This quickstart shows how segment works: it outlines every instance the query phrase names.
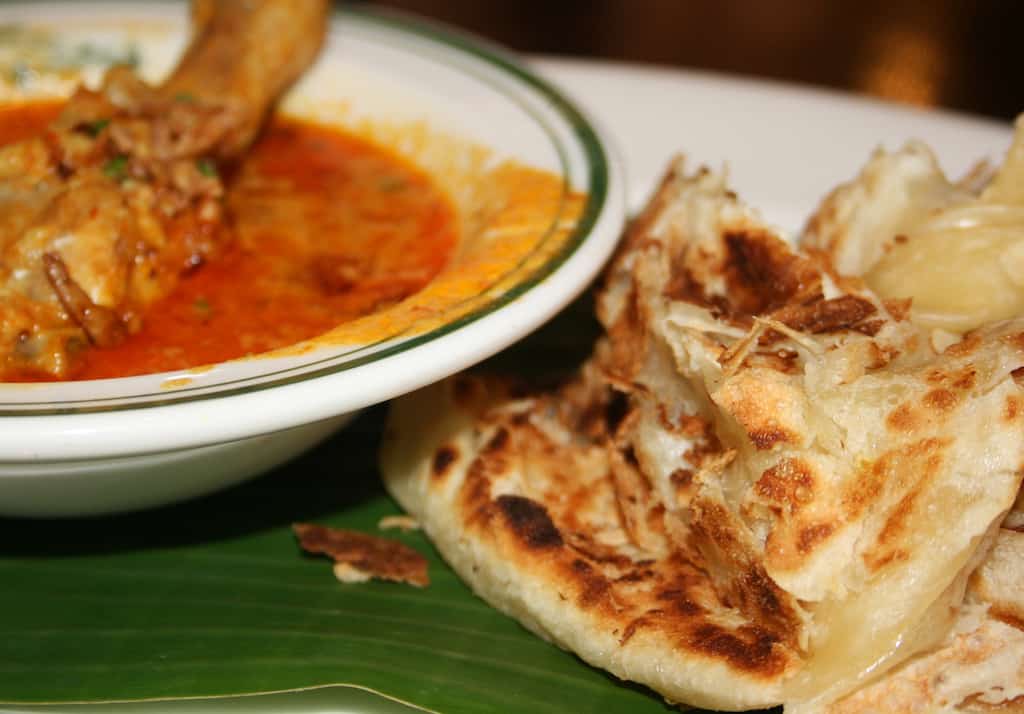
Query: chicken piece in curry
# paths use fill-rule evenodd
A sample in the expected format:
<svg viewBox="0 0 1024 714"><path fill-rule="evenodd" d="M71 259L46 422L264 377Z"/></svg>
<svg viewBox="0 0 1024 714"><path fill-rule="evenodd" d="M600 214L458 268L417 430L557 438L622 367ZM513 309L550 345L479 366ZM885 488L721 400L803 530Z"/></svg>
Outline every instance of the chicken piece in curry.
<svg viewBox="0 0 1024 714"><path fill-rule="evenodd" d="M327 0L195 0L192 7L193 39L175 70L160 86L149 86L124 67L111 68L98 90L80 89L63 107L56 118L40 135L0 148L0 380L29 374L51 379L69 378L76 353L120 344L142 328L148 308L174 290L184 274L222 254L231 242L231 231L225 218L225 189L221 168L247 152L276 99L314 60L325 33Z"/></svg>

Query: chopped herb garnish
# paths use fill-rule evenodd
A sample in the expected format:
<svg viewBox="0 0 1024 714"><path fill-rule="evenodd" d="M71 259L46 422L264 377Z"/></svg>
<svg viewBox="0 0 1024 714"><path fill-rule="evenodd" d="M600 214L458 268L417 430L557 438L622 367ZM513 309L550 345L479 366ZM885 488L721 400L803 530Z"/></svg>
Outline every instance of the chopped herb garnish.
<svg viewBox="0 0 1024 714"><path fill-rule="evenodd" d="M131 68L136 68L139 64L141 58L138 48L134 46L114 49L86 42L72 47L58 47L51 61L51 67L55 69L70 68L80 68L92 65L96 66L125 65Z"/></svg>
<svg viewBox="0 0 1024 714"><path fill-rule="evenodd" d="M12 79L15 86L21 89L27 88L33 81L36 78L37 74L31 67L18 61L11 70Z"/></svg>
<svg viewBox="0 0 1024 714"><path fill-rule="evenodd" d="M104 164L102 169L104 174L109 177L115 179L120 179L125 178L127 170L127 165L128 161L127 157L123 155L119 155L112 158Z"/></svg>
<svg viewBox="0 0 1024 714"><path fill-rule="evenodd" d="M387 193L395 192L404 189L407 185L405 180L403 178L390 176L381 179L378 185L380 190L381 191Z"/></svg>
<svg viewBox="0 0 1024 714"><path fill-rule="evenodd" d="M203 297L198 297L193 304L194 309L203 320L207 319L211 316L212 308L207 299Z"/></svg>
<svg viewBox="0 0 1024 714"><path fill-rule="evenodd" d="M88 341L79 336L70 336L65 343L65 348L69 354L77 354L82 352L88 347Z"/></svg>
<svg viewBox="0 0 1024 714"><path fill-rule="evenodd" d="M209 159L205 158L201 158L196 161L196 167L202 175L213 178L217 178L218 174L216 165Z"/></svg>
<svg viewBox="0 0 1024 714"><path fill-rule="evenodd" d="M87 133L94 137L98 136L110 123L110 119L106 118L104 119L100 119L86 124L85 129Z"/></svg>
<svg viewBox="0 0 1024 714"><path fill-rule="evenodd" d="M120 64L124 64L133 69L137 69L141 62L141 55L138 47L134 45L129 47L126 55L120 63Z"/></svg>
<svg viewBox="0 0 1024 714"><path fill-rule="evenodd" d="M193 103L197 100L193 94L186 92L180 92L174 95L174 100L182 103Z"/></svg>

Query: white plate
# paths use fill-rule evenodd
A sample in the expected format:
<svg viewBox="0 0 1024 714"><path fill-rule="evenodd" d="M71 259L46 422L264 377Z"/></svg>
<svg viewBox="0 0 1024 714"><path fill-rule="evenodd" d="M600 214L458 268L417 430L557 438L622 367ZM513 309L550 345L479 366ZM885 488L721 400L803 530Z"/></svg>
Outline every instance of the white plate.
<svg viewBox="0 0 1024 714"><path fill-rule="evenodd" d="M559 83L607 128L624 159L631 211L641 207L672 154L683 153L694 165L728 166L731 182L743 200L760 209L770 221L790 231L798 230L827 190L854 176L877 146L897 147L915 137L934 147L945 171L956 177L982 158L1000 162L1013 134L1010 125L963 115L908 107L842 93L729 76L623 64L558 60L538 57L533 66Z"/></svg>
<svg viewBox="0 0 1024 714"><path fill-rule="evenodd" d="M509 159L553 174L558 197L539 224L533 249L471 296L473 309L454 308L429 329L409 323L363 343L321 346L306 352L222 363L207 369L92 382L0 385L0 515L64 515L106 512L164 503L224 486L269 468L303 450L341 425L352 412L437 380L489 356L539 326L586 287L612 250L625 216L625 195L621 176L594 126L553 87L501 52L439 28L400 18L351 13L334 22L319 62L289 96L286 105L293 111L364 130L367 118L410 127L425 124L431 134L452 139L453 153L431 154L411 141L400 150L451 163L472 145L489 149L488 167ZM39 26L62 37L55 50L42 53L44 62L59 65L66 57L139 55L143 75L156 77L167 71L183 45L186 11L181 3L89 3L3 4L0 23L19 22ZM502 247L506 238L478 238ZM582 192L589 197L581 204L571 196ZM47 91L60 82L38 83Z"/></svg>

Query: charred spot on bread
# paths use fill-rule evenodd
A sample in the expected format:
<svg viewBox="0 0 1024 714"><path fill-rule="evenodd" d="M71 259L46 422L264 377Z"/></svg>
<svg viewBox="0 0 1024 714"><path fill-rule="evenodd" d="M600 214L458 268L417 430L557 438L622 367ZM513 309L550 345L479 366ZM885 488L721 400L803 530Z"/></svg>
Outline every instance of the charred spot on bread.
<svg viewBox="0 0 1024 714"><path fill-rule="evenodd" d="M1016 395L1008 395L1006 399L1003 415L1006 421L1015 421L1024 410L1024 401Z"/></svg>
<svg viewBox="0 0 1024 714"><path fill-rule="evenodd" d="M524 544L530 548L539 550L560 547L564 544L563 536L553 522L546 508L532 499L515 495L501 495L494 501L510 528Z"/></svg>
<svg viewBox="0 0 1024 714"><path fill-rule="evenodd" d="M934 389L925 394L922 400L925 407L936 412L949 412L959 401L957 395L946 389L938 389Z"/></svg>
<svg viewBox="0 0 1024 714"><path fill-rule="evenodd" d="M728 261L724 270L729 289L728 294L734 311L750 315L766 314L788 303L797 295L816 292L820 279L820 273L806 260L798 256L778 238L762 230L749 229L744 231L728 230L723 234L723 241L728 251Z"/></svg>
<svg viewBox="0 0 1024 714"><path fill-rule="evenodd" d="M449 467L458 459L458 450L454 445L446 444L440 447L435 451L431 466L431 474L436 479L442 479L447 474Z"/></svg>
<svg viewBox="0 0 1024 714"><path fill-rule="evenodd" d="M876 306L867 299L854 295L844 295L837 298L817 300L809 303L789 304L772 313L773 318L796 330L813 334L819 334L854 328L864 320L877 312ZM872 327L873 332L878 332Z"/></svg>
<svg viewBox="0 0 1024 714"><path fill-rule="evenodd" d="M796 511L813 499L815 485L812 473L806 462L796 458L788 457L782 459L764 471L754 486L755 491L762 499L788 507L792 511Z"/></svg>
<svg viewBox="0 0 1024 714"><path fill-rule="evenodd" d="M801 529L798 536L797 547L802 554L810 553L817 545L829 537L835 531L835 525L830 523L820 523Z"/></svg>
<svg viewBox="0 0 1024 714"><path fill-rule="evenodd" d="M748 432L748 436L755 447L759 450L769 450L781 443L794 442L798 441L795 435L786 429L769 427L761 429L754 429Z"/></svg>
<svg viewBox="0 0 1024 714"><path fill-rule="evenodd" d="M606 598L611 588L611 582L600 572L584 560L576 558L572 563L572 570L579 587L578 603L583 609L593 608Z"/></svg>
<svg viewBox="0 0 1024 714"><path fill-rule="evenodd" d="M896 407L886 418L886 426L893 431L902 432L912 432L918 428L920 419L916 411L912 405L904 403Z"/></svg>
<svg viewBox="0 0 1024 714"><path fill-rule="evenodd" d="M713 623L704 623L694 629L687 638L686 645L699 653L719 659L724 659L737 669L767 677L778 675L787 668L787 660L775 649L779 638L757 627L746 627L736 631L727 630Z"/></svg>

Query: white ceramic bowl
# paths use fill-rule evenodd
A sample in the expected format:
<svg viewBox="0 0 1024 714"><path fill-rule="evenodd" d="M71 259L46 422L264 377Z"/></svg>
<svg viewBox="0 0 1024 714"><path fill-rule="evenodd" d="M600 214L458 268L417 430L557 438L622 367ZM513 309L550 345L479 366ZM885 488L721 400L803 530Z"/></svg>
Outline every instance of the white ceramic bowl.
<svg viewBox="0 0 1024 714"><path fill-rule="evenodd" d="M201 494L261 473L305 450L344 424L357 410L427 384L479 361L527 334L565 305L591 281L614 247L625 218L625 193L620 172L599 132L561 93L507 55L458 34L400 17L348 13L335 16L326 47L317 65L290 94L285 108L403 143L403 151L439 166L459 164L459 146L489 147L484 169L508 159L553 173L560 191L528 252L476 292L419 324L400 321L365 342L312 343L309 349L223 363L201 370L86 382L0 385L0 514L26 516L86 515L147 507ZM44 61L63 62L63 58L139 54L142 74L156 78L168 69L183 44L187 8L179 3L76 3L17 4L0 6L0 24L18 23L49 28L57 50L42 53ZM25 85L0 87L0 101L34 93L66 92L69 87L42 74ZM420 127L439 140L424 148L403 138L402 127ZM85 66L81 74L94 80L102 68ZM86 44L103 52L78 52ZM478 240L501 241L492 234Z"/></svg>

